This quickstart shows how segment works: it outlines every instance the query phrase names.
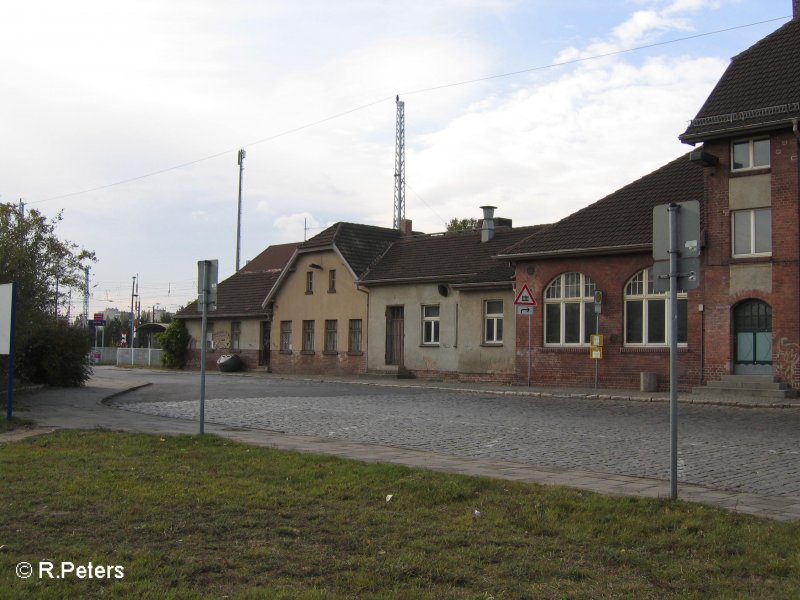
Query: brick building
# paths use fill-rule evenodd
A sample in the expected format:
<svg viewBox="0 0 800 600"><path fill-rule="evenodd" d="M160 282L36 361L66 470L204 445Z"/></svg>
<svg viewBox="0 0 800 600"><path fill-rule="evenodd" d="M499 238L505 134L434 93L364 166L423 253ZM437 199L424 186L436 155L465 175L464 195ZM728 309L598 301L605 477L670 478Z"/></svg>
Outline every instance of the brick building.
<svg viewBox="0 0 800 600"><path fill-rule="evenodd" d="M517 287L527 283L540 305L533 327L532 369L534 382L585 385L593 384L597 365L600 386L639 387L641 373L655 373L660 389L668 386L668 297L654 292L652 284L652 206L699 199L702 231L699 288L678 296L679 380L683 389L730 375L761 375L797 389L800 385L800 222L798 165L800 104L800 0L794 0L794 19L735 58L681 138L686 143L703 145L658 170L502 252L497 257L517 263ZM517 378L522 380L528 365L527 340L524 327L518 322ZM604 334L604 357L598 365L588 355L589 334ZM593 292L603 291L602 313L594 315Z"/></svg>

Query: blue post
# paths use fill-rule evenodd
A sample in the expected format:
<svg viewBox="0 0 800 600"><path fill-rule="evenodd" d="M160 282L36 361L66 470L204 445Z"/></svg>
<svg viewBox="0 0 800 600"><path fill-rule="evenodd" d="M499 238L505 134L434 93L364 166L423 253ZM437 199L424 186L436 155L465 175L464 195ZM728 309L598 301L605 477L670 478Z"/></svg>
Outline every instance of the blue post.
<svg viewBox="0 0 800 600"><path fill-rule="evenodd" d="M6 417L9 422L12 418L13 410L13 390L14 368L14 359L15 345L14 341L15 335L15 316L16 294L16 282L12 281L10 331L10 344L9 349L8 372L7 397L7 412Z"/></svg>

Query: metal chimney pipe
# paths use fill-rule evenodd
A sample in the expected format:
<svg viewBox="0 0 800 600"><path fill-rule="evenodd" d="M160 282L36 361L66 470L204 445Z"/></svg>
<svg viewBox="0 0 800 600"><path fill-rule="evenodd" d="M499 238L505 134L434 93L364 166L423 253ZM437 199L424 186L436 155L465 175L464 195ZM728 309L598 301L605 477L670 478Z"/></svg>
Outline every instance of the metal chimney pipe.
<svg viewBox="0 0 800 600"><path fill-rule="evenodd" d="M481 241L482 243L490 241L494 237L495 231L494 210L498 207L492 206L484 206L480 207L483 211L483 220L481 232Z"/></svg>

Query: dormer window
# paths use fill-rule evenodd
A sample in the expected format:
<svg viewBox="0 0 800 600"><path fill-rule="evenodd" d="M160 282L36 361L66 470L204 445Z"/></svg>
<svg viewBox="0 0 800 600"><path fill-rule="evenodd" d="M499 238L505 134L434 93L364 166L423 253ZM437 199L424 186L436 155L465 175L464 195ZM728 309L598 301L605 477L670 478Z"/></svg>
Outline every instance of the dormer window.
<svg viewBox="0 0 800 600"><path fill-rule="evenodd" d="M733 142L732 147L732 170L736 171L750 169L765 168L770 166L770 141L768 137L764 139L752 139Z"/></svg>

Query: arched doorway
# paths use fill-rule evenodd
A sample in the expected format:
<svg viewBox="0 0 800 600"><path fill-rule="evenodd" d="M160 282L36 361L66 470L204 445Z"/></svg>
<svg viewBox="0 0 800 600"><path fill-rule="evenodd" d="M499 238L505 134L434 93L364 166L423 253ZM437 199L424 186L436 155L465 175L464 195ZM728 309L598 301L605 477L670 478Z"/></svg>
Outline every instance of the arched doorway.
<svg viewBox="0 0 800 600"><path fill-rule="evenodd" d="M734 309L733 319L734 329L734 374L772 374L772 311L770 305L760 300L752 299L740 303Z"/></svg>

